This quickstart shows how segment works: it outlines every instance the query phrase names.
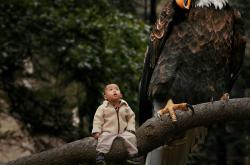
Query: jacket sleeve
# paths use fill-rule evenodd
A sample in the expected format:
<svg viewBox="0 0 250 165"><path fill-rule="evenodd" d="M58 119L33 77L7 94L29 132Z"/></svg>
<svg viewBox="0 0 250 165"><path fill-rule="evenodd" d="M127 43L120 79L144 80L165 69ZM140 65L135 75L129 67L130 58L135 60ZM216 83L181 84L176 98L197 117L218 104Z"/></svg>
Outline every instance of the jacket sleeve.
<svg viewBox="0 0 250 165"><path fill-rule="evenodd" d="M127 130L129 130L135 132L135 114L129 106L129 115L127 119L128 120L127 123L128 121Z"/></svg>
<svg viewBox="0 0 250 165"><path fill-rule="evenodd" d="M94 114L93 125L92 134L95 133L99 132L100 134L102 131L102 127L104 122L103 113L103 109L100 105L96 111L95 116Z"/></svg>

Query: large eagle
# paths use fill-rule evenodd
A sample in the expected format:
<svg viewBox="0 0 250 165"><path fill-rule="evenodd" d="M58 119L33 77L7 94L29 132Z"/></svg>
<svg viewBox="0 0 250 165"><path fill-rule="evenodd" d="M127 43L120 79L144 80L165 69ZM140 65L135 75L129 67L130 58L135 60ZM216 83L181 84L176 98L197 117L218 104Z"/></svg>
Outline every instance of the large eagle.
<svg viewBox="0 0 250 165"><path fill-rule="evenodd" d="M227 0L168 0L163 9L150 35L150 39L144 62L144 66L140 86L140 125L157 112L159 116L169 111L173 121L178 120L173 112L176 109L182 109L186 110L188 107L192 108L191 104L196 104L220 99L225 93L229 93L239 73L244 58L245 44L243 24L239 11L230 7ZM147 162L147 164L158 165L161 160L156 162L152 161L151 163ZM186 162L180 161L182 165ZM173 104L173 102L183 104Z"/></svg>

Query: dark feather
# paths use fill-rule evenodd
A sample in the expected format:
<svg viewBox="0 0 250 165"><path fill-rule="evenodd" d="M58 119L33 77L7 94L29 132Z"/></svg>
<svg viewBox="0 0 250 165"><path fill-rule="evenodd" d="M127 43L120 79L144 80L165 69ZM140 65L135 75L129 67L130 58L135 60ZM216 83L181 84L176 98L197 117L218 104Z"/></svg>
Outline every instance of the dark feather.
<svg viewBox="0 0 250 165"><path fill-rule="evenodd" d="M162 49L169 34L169 32L171 28L171 22L172 22L176 7L172 0L170 1L164 6L159 18L156 23L151 33L150 38L148 49L147 48L144 64L143 72L140 84L139 96L139 100L140 118L139 122L141 125L144 121L152 116L152 103L148 96L148 89L152 74L159 57Z"/></svg>

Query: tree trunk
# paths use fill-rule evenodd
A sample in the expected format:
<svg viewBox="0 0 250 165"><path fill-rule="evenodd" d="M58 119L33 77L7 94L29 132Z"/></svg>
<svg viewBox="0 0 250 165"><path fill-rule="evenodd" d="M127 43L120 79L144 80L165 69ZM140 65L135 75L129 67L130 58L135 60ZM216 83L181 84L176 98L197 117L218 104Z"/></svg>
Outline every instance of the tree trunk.
<svg viewBox="0 0 250 165"><path fill-rule="evenodd" d="M150 151L176 138L176 134L181 133L191 128L199 126L204 126L221 122L235 121L250 120L250 98L242 98L240 99L231 99L227 102L228 101L218 101L211 103L205 103L199 104L194 106L195 114L191 116L191 112L176 111L178 121L174 123L171 120L168 115L163 116L162 119L156 118L154 117L146 121L142 126L138 128L136 133L138 144L139 155L144 155ZM80 162L94 161L95 157L95 153L96 141L91 137L87 138L70 143L66 144L61 147L39 153L30 156L24 157L7 163L4 165L60 165L74 165ZM117 160L121 160L126 159L127 155L122 139L117 138L115 141L109 154L107 154L107 159Z"/></svg>

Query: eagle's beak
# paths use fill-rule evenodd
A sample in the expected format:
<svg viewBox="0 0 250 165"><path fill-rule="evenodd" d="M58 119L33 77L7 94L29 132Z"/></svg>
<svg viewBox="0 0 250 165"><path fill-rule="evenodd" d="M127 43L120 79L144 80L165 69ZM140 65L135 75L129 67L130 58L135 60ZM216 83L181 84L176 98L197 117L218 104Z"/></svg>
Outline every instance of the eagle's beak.
<svg viewBox="0 0 250 165"><path fill-rule="evenodd" d="M182 9L189 9L190 8L191 0L175 0L178 6Z"/></svg>

